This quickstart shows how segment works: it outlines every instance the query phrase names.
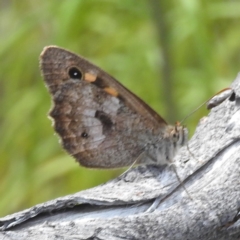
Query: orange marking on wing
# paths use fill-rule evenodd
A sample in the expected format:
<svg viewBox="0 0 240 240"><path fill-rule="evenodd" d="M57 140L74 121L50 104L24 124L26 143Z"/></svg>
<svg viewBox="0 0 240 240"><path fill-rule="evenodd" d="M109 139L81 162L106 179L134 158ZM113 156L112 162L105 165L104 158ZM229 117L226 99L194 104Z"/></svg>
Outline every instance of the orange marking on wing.
<svg viewBox="0 0 240 240"><path fill-rule="evenodd" d="M111 95L115 97L117 97L119 93L113 88L109 87L106 87L105 89L104 87L104 91Z"/></svg>
<svg viewBox="0 0 240 240"><path fill-rule="evenodd" d="M96 81L97 76L89 73L85 73L85 75L84 79L89 82L93 82Z"/></svg>

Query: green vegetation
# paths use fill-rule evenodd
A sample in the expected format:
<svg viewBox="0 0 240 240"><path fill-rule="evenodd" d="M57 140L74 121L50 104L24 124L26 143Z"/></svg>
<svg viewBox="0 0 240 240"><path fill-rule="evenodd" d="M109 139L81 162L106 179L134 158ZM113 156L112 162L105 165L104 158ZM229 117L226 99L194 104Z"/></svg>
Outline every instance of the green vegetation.
<svg viewBox="0 0 240 240"><path fill-rule="evenodd" d="M83 55L118 79L126 86L142 98L170 122L181 119L205 100L221 89L230 85L240 69L239 41L240 37L240 1L196 0L163 1L123 0L119 1L109 0L50 0L35 1L27 0L1 0L0 5L0 131L0 216L24 209L38 203L94 186L113 178L122 171L113 170L90 170L78 167L72 158L62 150L54 133L47 115L50 107L50 98L40 75L38 59L43 47L49 45L57 45ZM207 114L207 110L201 109L185 122L193 132L200 118Z"/></svg>

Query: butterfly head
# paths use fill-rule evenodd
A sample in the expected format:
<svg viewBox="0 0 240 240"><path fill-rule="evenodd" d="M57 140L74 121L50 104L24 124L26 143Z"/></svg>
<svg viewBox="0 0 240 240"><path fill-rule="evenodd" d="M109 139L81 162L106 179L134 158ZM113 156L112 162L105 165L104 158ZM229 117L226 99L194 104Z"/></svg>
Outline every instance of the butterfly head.
<svg viewBox="0 0 240 240"><path fill-rule="evenodd" d="M181 125L180 122L176 122L175 125L171 131L170 134L171 135L173 144L176 146L176 150L177 150L181 147L186 145L188 141L188 131L186 127Z"/></svg>
<svg viewBox="0 0 240 240"><path fill-rule="evenodd" d="M178 149L187 144L188 140L188 131L186 127L181 125L179 122L176 122L174 126L171 126L169 125L166 131L165 135L165 139L167 139L170 144L168 145L170 148L173 155L173 156L177 153Z"/></svg>
<svg viewBox="0 0 240 240"><path fill-rule="evenodd" d="M163 140L161 137L158 146L156 162L159 165L169 164L173 161L174 157L177 153L178 150L183 146L187 144L188 138L188 132L187 128L183 126L178 122L173 126L169 125L167 125L164 131Z"/></svg>

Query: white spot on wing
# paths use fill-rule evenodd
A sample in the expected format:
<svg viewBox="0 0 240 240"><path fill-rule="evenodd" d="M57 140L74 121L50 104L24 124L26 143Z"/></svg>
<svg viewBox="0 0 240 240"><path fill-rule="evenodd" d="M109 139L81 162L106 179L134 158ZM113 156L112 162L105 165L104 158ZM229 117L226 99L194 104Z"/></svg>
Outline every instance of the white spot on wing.
<svg viewBox="0 0 240 240"><path fill-rule="evenodd" d="M97 110L91 109L84 109L83 111L82 109L82 114L86 116L93 117L95 117L96 111Z"/></svg>
<svg viewBox="0 0 240 240"><path fill-rule="evenodd" d="M120 107L119 100L118 98L111 96L110 95L103 104L102 107L103 107L103 111L108 114L114 115L115 116L117 112Z"/></svg>

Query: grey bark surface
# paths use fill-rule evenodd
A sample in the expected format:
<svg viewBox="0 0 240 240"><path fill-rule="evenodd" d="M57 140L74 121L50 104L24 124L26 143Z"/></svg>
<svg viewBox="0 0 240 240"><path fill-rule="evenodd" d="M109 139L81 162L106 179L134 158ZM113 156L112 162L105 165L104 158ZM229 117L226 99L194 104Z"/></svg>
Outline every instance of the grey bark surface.
<svg viewBox="0 0 240 240"><path fill-rule="evenodd" d="M100 186L37 205L21 212L12 214L0 219L0 239L16 239L20 240L33 239L101 239L113 240L128 239L226 239L240 239L240 124L240 74L232 85L237 97L233 102L227 100L218 106L212 109L208 116L201 119L194 135L188 144L190 151L184 146L174 160L174 166L141 166L131 169L121 176ZM182 183L180 183L174 170L175 168Z"/></svg>

